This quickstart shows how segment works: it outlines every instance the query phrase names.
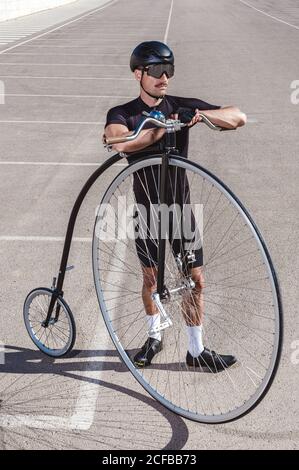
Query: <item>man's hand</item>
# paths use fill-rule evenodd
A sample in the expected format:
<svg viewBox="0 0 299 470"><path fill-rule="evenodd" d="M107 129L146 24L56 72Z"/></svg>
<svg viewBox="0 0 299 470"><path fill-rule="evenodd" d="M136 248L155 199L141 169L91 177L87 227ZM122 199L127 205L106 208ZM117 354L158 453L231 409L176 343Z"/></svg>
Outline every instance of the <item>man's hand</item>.
<svg viewBox="0 0 299 470"><path fill-rule="evenodd" d="M202 113L214 124L223 128L228 129L235 129L245 125L247 121L247 117L245 113L244 113L238 108L234 106L227 106L222 108L214 110L203 110Z"/></svg>
<svg viewBox="0 0 299 470"><path fill-rule="evenodd" d="M112 145L112 149L118 152L122 152L127 153L134 152L145 148L153 144L162 138L166 130L162 128L151 128L142 130L136 140L129 142L125 142ZM132 135L133 131L129 131L127 127L121 124L109 124L105 129L105 133L102 138L103 143L106 136L108 138L114 137L118 137Z"/></svg>
<svg viewBox="0 0 299 470"><path fill-rule="evenodd" d="M189 127L191 127L197 123L203 120L202 119L202 118L199 113L200 113L199 109L195 109L195 114L193 118L191 120L187 125Z"/></svg>
<svg viewBox="0 0 299 470"><path fill-rule="evenodd" d="M246 125L247 118L245 114L238 108L234 106L229 106L218 109L212 110L202 110L196 109L194 110L186 108L179 108L177 114L173 114L173 118L178 119L186 123L188 127L191 127L197 123L202 121L200 114L204 114L212 123L223 128L228 129L235 129L242 126Z"/></svg>
<svg viewBox="0 0 299 470"><path fill-rule="evenodd" d="M187 108L183 111L186 111L181 116L180 113L171 114L170 117L172 119L176 119L176 120L181 118L182 122L186 122L187 126L190 127L194 125L198 122L202 121L202 117L198 114L200 113L199 109L195 109L194 112L190 109L189 111ZM188 121L188 118L191 119L191 120ZM193 114L193 117L191 118L191 117Z"/></svg>

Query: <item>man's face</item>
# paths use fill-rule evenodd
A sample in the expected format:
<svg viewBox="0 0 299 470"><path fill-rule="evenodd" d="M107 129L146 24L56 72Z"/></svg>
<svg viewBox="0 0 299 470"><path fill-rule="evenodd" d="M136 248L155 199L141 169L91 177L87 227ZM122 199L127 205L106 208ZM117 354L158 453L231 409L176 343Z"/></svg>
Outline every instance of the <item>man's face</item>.
<svg viewBox="0 0 299 470"><path fill-rule="evenodd" d="M165 73L159 78L151 77L153 76L148 75L146 71L144 71L143 75L143 79L142 83L145 89L150 93L155 96L162 96L166 95L169 79ZM140 70L135 70L135 78L139 81L141 81L142 77L142 71Z"/></svg>

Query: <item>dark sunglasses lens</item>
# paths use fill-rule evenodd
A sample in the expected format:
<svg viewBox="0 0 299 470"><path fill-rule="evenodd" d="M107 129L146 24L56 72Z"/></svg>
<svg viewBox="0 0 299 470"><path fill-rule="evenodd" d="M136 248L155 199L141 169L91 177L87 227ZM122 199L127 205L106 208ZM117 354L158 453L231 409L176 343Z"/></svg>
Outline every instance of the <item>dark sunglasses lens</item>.
<svg viewBox="0 0 299 470"><path fill-rule="evenodd" d="M148 67L147 70L148 75L149 75L155 78L159 78L165 73L170 79L174 74L174 65L172 64L153 64Z"/></svg>

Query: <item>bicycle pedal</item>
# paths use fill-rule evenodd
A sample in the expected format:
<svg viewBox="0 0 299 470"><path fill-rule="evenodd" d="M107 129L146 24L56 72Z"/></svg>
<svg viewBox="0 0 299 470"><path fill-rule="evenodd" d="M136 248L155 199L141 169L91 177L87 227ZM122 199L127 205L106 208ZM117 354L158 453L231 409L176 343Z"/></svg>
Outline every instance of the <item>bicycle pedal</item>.
<svg viewBox="0 0 299 470"><path fill-rule="evenodd" d="M157 333L164 330L169 327L173 325L173 323L171 319L169 317L168 319L161 323L160 324L159 326L151 329L148 333L149 336L153 334Z"/></svg>
<svg viewBox="0 0 299 470"><path fill-rule="evenodd" d="M195 253L193 251L189 251L186 256L187 262L189 264L191 264L196 261Z"/></svg>

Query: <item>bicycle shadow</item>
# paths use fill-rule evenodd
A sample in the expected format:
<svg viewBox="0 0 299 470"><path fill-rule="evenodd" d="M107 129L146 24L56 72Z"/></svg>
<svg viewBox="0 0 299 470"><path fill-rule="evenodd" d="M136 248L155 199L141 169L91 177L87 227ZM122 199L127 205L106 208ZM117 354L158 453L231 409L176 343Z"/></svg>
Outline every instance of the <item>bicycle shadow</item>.
<svg viewBox="0 0 299 470"><path fill-rule="evenodd" d="M23 374L27 373L34 374L60 373L62 371L68 372L73 371L85 371L97 369L103 371L127 372L127 369L121 361L117 362L113 361L94 361L90 362L82 361L69 361L74 358L81 359L91 359L95 357L119 357L117 352L113 350L78 350L74 349L63 358L55 358L48 356L37 350L33 350L17 346L5 345L5 364L0 365L0 373L6 373ZM7 353L8 350L12 352Z"/></svg>
<svg viewBox="0 0 299 470"><path fill-rule="evenodd" d="M5 364L0 366L0 373L4 372L9 373L21 374L28 373L32 374L36 373L40 374L53 373L53 364L59 364L59 370L63 370L66 372L95 370L108 371L112 371L120 373L128 372L128 369L121 360L116 350L78 350L74 349L63 358L53 358L42 353L38 350L34 350L18 347L6 345L5 350L17 351L5 355ZM166 363L152 363L146 370L153 370L170 371L183 373L193 371L193 367L187 367L185 363L181 362ZM70 359L76 358L85 359L90 359L97 357L105 357L106 361L93 361L89 363L76 361L70 363ZM138 349L134 349L126 352L131 362ZM203 370L196 368L196 373L209 373L209 371ZM108 361L106 357L115 357L119 361ZM23 350L24 356L20 355Z"/></svg>
<svg viewBox="0 0 299 470"><path fill-rule="evenodd" d="M56 360L56 359L45 355L39 351L12 345L5 345L5 363L0 365L0 380L2 374L18 374L23 375L34 374L41 375L52 374L69 378L83 382L92 383L100 386L107 390L113 391L134 398L140 402L142 407L145 405L151 407L165 418L168 422L170 426L170 438L168 443L160 450L181 450L185 445L189 436L189 432L185 421L179 416L166 409L158 402L148 395L144 395L126 386L83 375L77 373L100 370L98 371L104 371L127 372L127 367L119 360L118 362L110 361L90 361L91 358L104 357L102 358L112 357L119 358L118 353L114 350L74 350L65 357L65 363L63 359ZM0 413L5 412L5 398L10 399L10 393L9 388L4 389L4 395L0 387ZM78 359L89 359L86 361L72 361L75 357ZM10 412L14 410L10 402ZM21 383L19 387L24 387ZM28 385L28 390L30 393L30 388Z"/></svg>

